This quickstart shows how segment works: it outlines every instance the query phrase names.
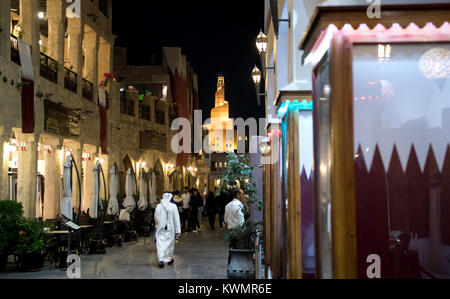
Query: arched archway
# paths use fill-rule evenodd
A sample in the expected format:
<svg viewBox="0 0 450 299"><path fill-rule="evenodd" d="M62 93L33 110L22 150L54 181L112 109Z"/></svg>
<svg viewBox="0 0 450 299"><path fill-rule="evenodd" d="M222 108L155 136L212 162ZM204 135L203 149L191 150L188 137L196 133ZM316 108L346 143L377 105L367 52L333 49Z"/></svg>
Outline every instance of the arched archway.
<svg viewBox="0 0 450 299"><path fill-rule="evenodd" d="M154 171L155 171L156 179L156 195L161 198L162 198L163 193L165 192L164 187L164 173L162 165L160 160L158 159L155 164Z"/></svg>

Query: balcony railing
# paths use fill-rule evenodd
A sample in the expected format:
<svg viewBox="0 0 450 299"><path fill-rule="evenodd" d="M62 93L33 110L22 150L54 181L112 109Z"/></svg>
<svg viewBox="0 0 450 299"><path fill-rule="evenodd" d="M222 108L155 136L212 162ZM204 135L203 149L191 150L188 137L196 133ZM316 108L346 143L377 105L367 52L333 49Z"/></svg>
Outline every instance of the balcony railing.
<svg viewBox="0 0 450 299"><path fill-rule="evenodd" d="M127 99L125 95L121 95L120 106L120 111L123 115L124 114L134 117L135 115L134 105L134 101L129 99Z"/></svg>
<svg viewBox="0 0 450 299"><path fill-rule="evenodd" d="M140 103L139 107L140 113L140 119L151 121L151 117L150 106Z"/></svg>
<svg viewBox="0 0 450 299"><path fill-rule="evenodd" d="M41 77L43 77L52 82L57 83L58 69L58 65L57 61L56 61L43 53L40 53L40 73Z"/></svg>
<svg viewBox="0 0 450 299"><path fill-rule="evenodd" d="M93 100L93 83L92 83L87 80L83 78L82 81L82 94L83 98L84 98L92 102Z"/></svg>
<svg viewBox="0 0 450 299"><path fill-rule="evenodd" d="M165 122L165 112L163 111L157 110L155 111L156 123L157 123L161 125L166 125Z"/></svg>
<svg viewBox="0 0 450 299"><path fill-rule="evenodd" d="M21 65L19 52L18 45L18 39L16 36L12 35L10 36L11 44L11 60L15 63L19 65Z"/></svg>
<svg viewBox="0 0 450 299"><path fill-rule="evenodd" d="M64 70L64 87L68 90L73 91L71 92L77 93L77 73L74 72L66 68Z"/></svg>

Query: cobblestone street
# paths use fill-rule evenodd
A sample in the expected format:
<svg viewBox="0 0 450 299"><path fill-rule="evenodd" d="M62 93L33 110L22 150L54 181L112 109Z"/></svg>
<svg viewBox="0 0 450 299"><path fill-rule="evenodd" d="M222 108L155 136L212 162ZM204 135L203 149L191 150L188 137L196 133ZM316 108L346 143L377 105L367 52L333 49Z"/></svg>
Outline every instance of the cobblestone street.
<svg viewBox="0 0 450 299"><path fill-rule="evenodd" d="M138 242L123 243L123 248L107 248L107 255L81 255L81 279L227 279L227 271L228 245L224 242L223 237L225 230L210 231L205 223L201 233L184 233L175 248L175 264L171 266L166 265L164 269L159 269L157 260L156 247L151 238L139 238ZM66 272L56 269L47 262L43 271L32 273L14 273L0 274L0 279L67 279Z"/></svg>

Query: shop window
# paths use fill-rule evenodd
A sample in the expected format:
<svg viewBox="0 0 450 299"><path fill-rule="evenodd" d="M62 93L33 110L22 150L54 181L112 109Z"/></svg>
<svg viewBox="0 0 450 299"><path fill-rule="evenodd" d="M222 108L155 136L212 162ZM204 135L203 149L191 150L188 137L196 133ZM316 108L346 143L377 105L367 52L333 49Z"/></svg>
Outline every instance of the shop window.
<svg viewBox="0 0 450 299"><path fill-rule="evenodd" d="M353 48L353 93L355 176L355 192L359 275L364 278L366 274L362 264L369 254L378 254L382 261L382 278L445 278L450 276L450 261L448 257L450 246L450 212L448 178L450 131L450 75L448 71L450 52L450 43L427 43L375 44L356 44Z"/></svg>
<svg viewBox="0 0 450 299"><path fill-rule="evenodd" d="M317 79L313 82L318 93L317 97L313 99L317 104L317 111L318 117L317 126L314 131L317 137L317 158L318 165L315 165L319 174L315 176L319 182L316 183L317 189L317 194L318 210L316 223L320 226L315 230L320 232L316 237L321 248L332 248L331 242L332 238L331 233L331 172L332 158L330 157L331 149L330 144L331 140L330 123L330 80L328 55L327 53L318 66L315 71ZM319 257L321 262L319 266L321 271L325 277L332 278L333 273L332 266L332 257L328 254L323 254Z"/></svg>

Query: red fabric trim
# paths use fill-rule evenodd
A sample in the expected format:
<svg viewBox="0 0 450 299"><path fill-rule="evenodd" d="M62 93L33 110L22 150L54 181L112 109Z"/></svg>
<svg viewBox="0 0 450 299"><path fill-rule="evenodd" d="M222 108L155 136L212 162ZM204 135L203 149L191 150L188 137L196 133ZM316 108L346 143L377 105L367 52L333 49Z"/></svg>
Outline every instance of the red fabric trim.
<svg viewBox="0 0 450 299"><path fill-rule="evenodd" d="M177 69L175 74L170 74L171 87L174 105L177 117L180 118L184 118L189 119L189 111L187 103L188 101L187 95L188 91L187 83L181 76ZM177 168L182 166L187 167L188 164L189 154L183 152L177 155ZM183 140L180 140L180 145L183 146Z"/></svg>
<svg viewBox="0 0 450 299"><path fill-rule="evenodd" d="M23 87L22 90L22 132L25 134L29 134L34 133L35 125L34 102L34 81L22 77L22 82L30 84Z"/></svg>

